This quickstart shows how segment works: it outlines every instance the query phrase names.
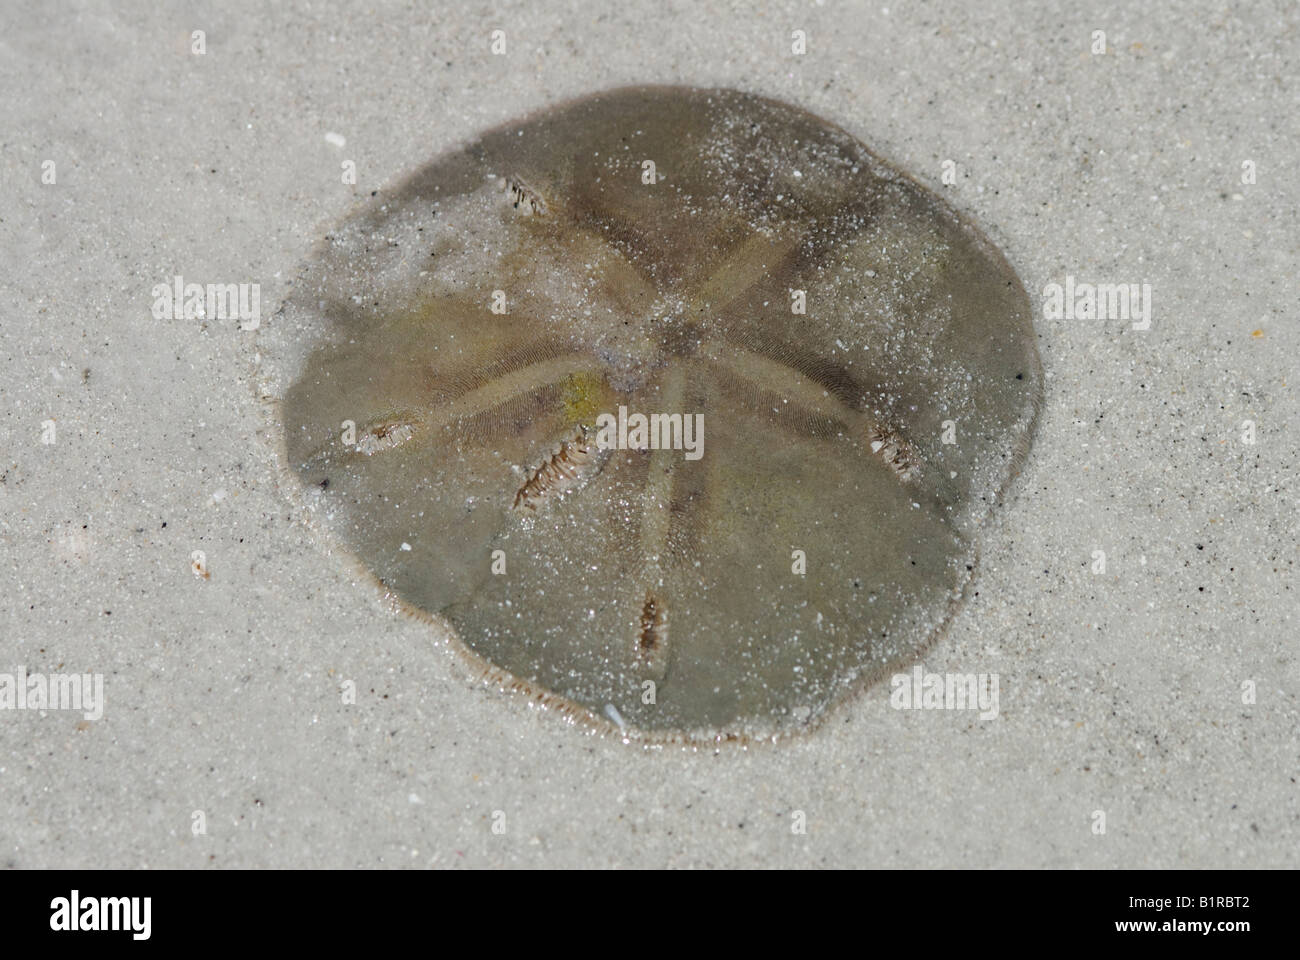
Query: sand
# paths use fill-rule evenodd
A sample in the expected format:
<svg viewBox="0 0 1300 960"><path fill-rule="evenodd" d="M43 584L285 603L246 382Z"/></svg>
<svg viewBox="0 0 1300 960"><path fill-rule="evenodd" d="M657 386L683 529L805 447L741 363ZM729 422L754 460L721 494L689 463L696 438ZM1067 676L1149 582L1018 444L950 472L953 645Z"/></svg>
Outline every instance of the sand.
<svg viewBox="0 0 1300 960"><path fill-rule="evenodd" d="M373 3L364 14L319 5L54 3L0 9L0 611L0 673L102 675L103 710L0 709L0 865L8 867L948 866L1109 867L1295 866L1300 840L1295 490L1300 414L1291 388L1297 354L1297 10L1289 3L1222 6L1154 1L1127 13L1104 3L995 3L980 4L515 4L484 13ZM595 735L475 682L434 628L399 614L309 530L284 490L253 384L253 337L237 319L155 317L155 284L259 283L261 316L270 319L311 246L363 198L480 130L592 90L643 82L728 86L789 100L843 126L971 216L1007 255L1039 309L1050 283L1150 284L1150 321L1037 317L1047 394L1035 445L1003 508L990 522L977 581L966 604L921 665L925 673L998 675L999 711L893 709L888 684L874 687L809 736L771 746L648 749ZM491 53L494 29L506 31L506 53ZM792 54L793 31L805 31L807 53Z"/></svg>

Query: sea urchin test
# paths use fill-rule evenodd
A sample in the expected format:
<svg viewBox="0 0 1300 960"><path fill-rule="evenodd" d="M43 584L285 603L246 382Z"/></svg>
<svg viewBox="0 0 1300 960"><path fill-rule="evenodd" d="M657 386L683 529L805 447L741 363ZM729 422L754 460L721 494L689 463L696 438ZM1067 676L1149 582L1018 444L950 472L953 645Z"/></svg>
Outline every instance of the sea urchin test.
<svg viewBox="0 0 1300 960"><path fill-rule="evenodd" d="M496 681L593 723L650 741L776 737L812 724L852 691L917 660L950 617L972 572L983 520L1028 450L1043 379L1023 286L990 241L935 196L840 129L794 106L734 91L652 87L605 92L510 123L434 160L338 226L306 264L284 309L258 332L264 389L275 399L287 468L298 477L309 516L404 605L452 628L458 645Z"/></svg>

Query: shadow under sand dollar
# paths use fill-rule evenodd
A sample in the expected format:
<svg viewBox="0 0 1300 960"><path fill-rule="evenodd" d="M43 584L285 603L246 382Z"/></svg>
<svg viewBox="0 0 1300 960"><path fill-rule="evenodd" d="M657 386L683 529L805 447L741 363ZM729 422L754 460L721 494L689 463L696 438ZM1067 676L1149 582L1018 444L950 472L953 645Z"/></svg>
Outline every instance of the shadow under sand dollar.
<svg viewBox="0 0 1300 960"><path fill-rule="evenodd" d="M465 647L503 680L595 722L613 722L630 738L703 740L774 737L809 726L849 692L917 659L943 626L972 574L980 525L1028 450L1043 382L1025 290L999 251L940 200L840 129L790 105L730 90L651 87L604 92L504 126L432 162L349 218L321 244L282 311L258 334L267 391L277 398L286 465L300 479L313 519L408 607L447 619Z"/></svg>

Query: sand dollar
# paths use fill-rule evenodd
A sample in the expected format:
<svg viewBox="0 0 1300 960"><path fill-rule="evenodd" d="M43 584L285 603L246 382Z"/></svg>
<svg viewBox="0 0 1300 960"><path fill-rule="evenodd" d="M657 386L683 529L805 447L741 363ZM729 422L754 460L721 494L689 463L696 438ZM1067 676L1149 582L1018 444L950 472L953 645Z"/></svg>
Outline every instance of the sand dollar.
<svg viewBox="0 0 1300 960"><path fill-rule="evenodd" d="M944 625L970 576L983 522L1029 446L1043 380L1025 290L999 251L939 199L842 130L792 105L733 91L650 86L605 92L508 124L432 161L333 230L306 265L287 304L261 333L264 384L276 401L286 467L298 478L312 518L406 605L447 621L466 650L497 679L577 715L646 738L774 737L812 724L845 694L917 659Z"/></svg>

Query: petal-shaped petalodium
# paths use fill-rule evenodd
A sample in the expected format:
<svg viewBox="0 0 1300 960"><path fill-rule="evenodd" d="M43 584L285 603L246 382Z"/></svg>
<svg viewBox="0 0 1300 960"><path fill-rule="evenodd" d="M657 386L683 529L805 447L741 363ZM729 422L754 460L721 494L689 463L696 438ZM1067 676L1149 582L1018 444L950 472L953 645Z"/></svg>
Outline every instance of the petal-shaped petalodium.
<svg viewBox="0 0 1300 960"><path fill-rule="evenodd" d="M979 524L1027 450L1042 385L1027 299L1013 271L985 238L928 191L877 158L847 133L797 108L735 91L637 87L594 96L499 129L431 163L328 236L262 341L283 427L287 464L301 478L315 516L403 602L449 620L466 646L522 686L646 736L770 736L812 722L846 690L917 658L944 623L969 576ZM601 414L670 415L660 448L604 447Z"/></svg>

